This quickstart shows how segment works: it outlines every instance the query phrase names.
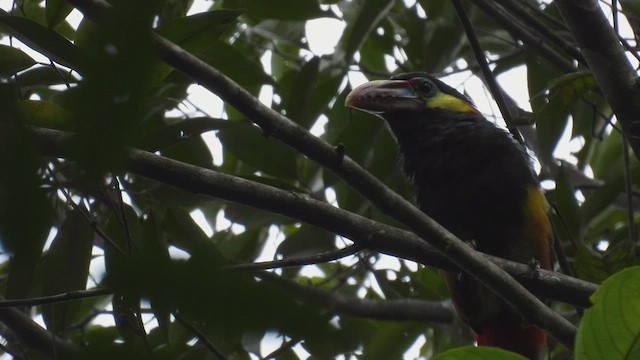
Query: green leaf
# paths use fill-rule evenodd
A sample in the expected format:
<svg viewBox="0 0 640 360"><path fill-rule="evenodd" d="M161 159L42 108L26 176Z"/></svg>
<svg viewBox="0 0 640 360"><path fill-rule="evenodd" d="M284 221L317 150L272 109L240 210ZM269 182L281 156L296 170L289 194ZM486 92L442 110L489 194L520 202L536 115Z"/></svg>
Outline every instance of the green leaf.
<svg viewBox="0 0 640 360"><path fill-rule="evenodd" d="M622 152L622 137L619 131L611 131L603 140L596 143L593 156L590 165L594 173L594 177L599 178L613 178L621 175L623 171Z"/></svg>
<svg viewBox="0 0 640 360"><path fill-rule="evenodd" d="M177 142L172 146L163 150L162 155L167 157L201 167L210 168L213 166L213 158L209 148L201 136L196 136L188 139L188 140Z"/></svg>
<svg viewBox="0 0 640 360"><path fill-rule="evenodd" d="M528 91L532 109L536 120L543 116L550 117L552 114L551 109L544 109L549 106L547 94L548 85L553 79L559 75L557 71L549 65L536 57L527 54L527 58L526 62L527 68L527 73ZM547 131L542 134L545 140L536 151L536 156L543 166L548 166L554 161L553 156L553 146L548 144L554 140L546 141L549 137L545 137ZM555 123L550 119L544 124L550 127ZM562 119L558 120L554 121L562 123ZM543 110L547 113L542 114ZM559 127L564 125L560 124Z"/></svg>
<svg viewBox="0 0 640 360"><path fill-rule="evenodd" d="M415 341L417 337L424 329L424 324L420 323L404 322L398 323L390 322L384 324L364 350L363 355L364 360L400 359L409 346Z"/></svg>
<svg viewBox="0 0 640 360"><path fill-rule="evenodd" d="M609 248L604 252L598 251L586 245L580 247L576 253L575 258L575 269L578 277L591 282L599 283L613 274L621 270L637 263L635 256L634 246L628 241L623 241L616 243L615 239L603 237L602 240L609 240L610 244ZM623 228L622 236L627 239L626 233L627 229Z"/></svg>
<svg viewBox="0 0 640 360"><path fill-rule="evenodd" d="M4 171L0 172L0 242L4 253L10 256L10 264L5 294L6 298L25 298L29 295L33 285L35 269L39 261L45 242L52 227L53 215L51 201L45 192L42 171L42 156L35 150L31 137L20 124L10 121L4 121L0 134L0 143L2 147L0 154L0 165ZM4 102L5 98L0 97L2 115L12 119L13 102Z"/></svg>
<svg viewBox="0 0 640 360"><path fill-rule="evenodd" d="M28 68L36 64L36 61L19 49L4 45L0 45L0 77L5 76L10 76L18 72Z"/></svg>
<svg viewBox="0 0 640 360"><path fill-rule="evenodd" d="M287 116L308 130L313 124L316 119L312 112L315 95L320 63L320 58L314 56L301 69L292 86L288 97L287 112Z"/></svg>
<svg viewBox="0 0 640 360"><path fill-rule="evenodd" d="M416 19L417 24L411 27L411 37L421 40L407 46L411 53L413 62L418 69L434 72L441 72L448 66L458 58L463 48L467 43L467 39L458 23L457 14L450 1L431 1L422 0L418 3L423 7L430 18L433 17L433 21L425 21L421 19ZM435 51L439 55L433 56Z"/></svg>
<svg viewBox="0 0 640 360"><path fill-rule="evenodd" d="M62 0L46 0L46 13L47 25L50 27L54 27L66 19L66 18L73 9L72 5L66 1Z"/></svg>
<svg viewBox="0 0 640 360"><path fill-rule="evenodd" d="M68 212L67 217L60 228L49 249L45 258L42 288L42 295L47 296L77 290L85 289L89 272L94 235L94 231L85 218L76 209ZM43 316L48 329L59 335L68 328L73 319L73 315L80 308L80 302L73 301L43 306Z"/></svg>
<svg viewBox="0 0 640 360"><path fill-rule="evenodd" d="M79 80L68 72L62 72L50 66L39 66L27 70L17 75L18 82L22 88L29 87L54 85L75 83Z"/></svg>
<svg viewBox="0 0 640 360"><path fill-rule="evenodd" d="M433 357L432 360L527 360L524 356L498 348L488 347L479 347L467 346L450 350L439 354Z"/></svg>
<svg viewBox="0 0 640 360"><path fill-rule="evenodd" d="M317 227L309 225L303 225L294 233L286 237L284 241L278 246L276 253L281 255L285 258L310 256L325 252L336 250L335 241L335 235Z"/></svg>
<svg viewBox="0 0 640 360"><path fill-rule="evenodd" d="M560 100L567 107L574 104L581 96L590 91L597 88L597 84L591 72L587 71L582 71L578 72L575 72L563 75L549 82L549 90L554 98Z"/></svg>
<svg viewBox="0 0 640 360"><path fill-rule="evenodd" d="M68 67L82 73L83 62L85 57L83 52L72 43L52 29L48 28L28 19L9 15L0 9L0 25L11 34L31 48L49 58L55 62Z"/></svg>
<svg viewBox="0 0 640 360"><path fill-rule="evenodd" d="M213 240L219 244L219 249L225 256L233 259L251 262L259 256L264 243L268 237L268 232L266 228L252 228L237 235L234 234L230 231L221 231L214 233Z"/></svg>
<svg viewBox="0 0 640 360"><path fill-rule="evenodd" d="M336 53L333 55L340 56L346 63L350 63L354 55L358 50L374 28L377 25L381 22L392 8L394 0L366 0L357 15L351 26L348 25L343 36L340 41L341 46L344 50L344 54Z"/></svg>
<svg viewBox="0 0 640 360"><path fill-rule="evenodd" d="M576 243L580 242L582 233L581 224L581 213L575 195L575 188L570 182L567 171L563 165L556 178L556 188L552 193L553 197L549 200L555 205L560 219L558 229L562 239L567 241L564 243Z"/></svg>
<svg viewBox="0 0 640 360"><path fill-rule="evenodd" d="M273 224L289 224L294 222L293 219L278 215L259 209L243 205L232 203L227 203L225 206L225 217L234 223L238 223L250 228L266 226Z"/></svg>
<svg viewBox="0 0 640 360"><path fill-rule="evenodd" d="M25 123L43 127L64 130L69 130L74 128L76 124L75 119L72 114L60 106L52 102L42 100L38 101L34 100L24 100L17 103L17 112Z"/></svg>
<svg viewBox="0 0 640 360"><path fill-rule="evenodd" d="M236 126L222 129L218 132L218 137L222 143L224 151L229 151L243 162L253 167L257 170L273 176L294 179L297 177L297 162L296 164L297 153L277 140L265 137L257 127L244 122L236 122Z"/></svg>
<svg viewBox="0 0 640 360"><path fill-rule="evenodd" d="M619 359L635 359L640 358L640 343L638 339L640 335L640 267L634 267L622 271L607 279L591 297L593 306L586 310L577 333L575 352L575 360L600 359L614 360Z"/></svg>
<svg viewBox="0 0 640 360"><path fill-rule="evenodd" d="M265 84L274 84L273 79L265 72L257 58L254 55L244 51L237 46L233 46L223 41L213 42L209 48L200 55L203 60L229 77L242 86L247 87Z"/></svg>
<svg viewBox="0 0 640 360"><path fill-rule="evenodd" d="M156 29L157 33L180 46L191 53L196 54L201 53L212 45L234 24L236 19L241 12L233 10L216 10L196 14L191 16L176 18L169 21Z"/></svg>
<svg viewBox="0 0 640 360"><path fill-rule="evenodd" d="M226 8L236 9L246 11L248 15L257 17L284 20L307 20L322 17L329 17L333 16L333 12L320 10L317 0L262 0L258 1L250 0L225 0L223 6Z"/></svg>

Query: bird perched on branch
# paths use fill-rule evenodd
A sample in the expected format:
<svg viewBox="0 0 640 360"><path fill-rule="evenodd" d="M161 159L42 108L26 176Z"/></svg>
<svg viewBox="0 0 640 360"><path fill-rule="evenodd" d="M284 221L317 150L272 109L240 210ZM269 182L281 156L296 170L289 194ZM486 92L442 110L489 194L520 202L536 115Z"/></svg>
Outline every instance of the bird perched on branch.
<svg viewBox="0 0 640 360"><path fill-rule="evenodd" d="M529 263L534 259L545 269L551 269L550 245L552 234L546 211L547 204L525 148L507 132L485 119L470 99L431 75L424 73L404 73L385 81L372 81L353 90L346 98L346 106L374 114L383 118L389 126L397 141L405 175L412 179L419 208L461 239L473 244L476 250L522 263ZM536 359L542 355L547 336L541 329L528 323L493 292L465 273L443 272L454 303L461 317L474 331L479 345L500 347Z"/></svg>

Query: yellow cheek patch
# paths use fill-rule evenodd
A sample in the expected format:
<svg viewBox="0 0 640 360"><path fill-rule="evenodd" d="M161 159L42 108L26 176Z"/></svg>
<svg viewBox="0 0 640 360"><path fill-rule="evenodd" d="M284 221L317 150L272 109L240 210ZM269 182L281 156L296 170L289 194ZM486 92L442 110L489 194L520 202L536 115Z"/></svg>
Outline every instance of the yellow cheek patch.
<svg viewBox="0 0 640 360"><path fill-rule="evenodd" d="M479 113L475 107L468 103L454 96L441 92L431 97L426 100L426 108L440 108L456 112Z"/></svg>

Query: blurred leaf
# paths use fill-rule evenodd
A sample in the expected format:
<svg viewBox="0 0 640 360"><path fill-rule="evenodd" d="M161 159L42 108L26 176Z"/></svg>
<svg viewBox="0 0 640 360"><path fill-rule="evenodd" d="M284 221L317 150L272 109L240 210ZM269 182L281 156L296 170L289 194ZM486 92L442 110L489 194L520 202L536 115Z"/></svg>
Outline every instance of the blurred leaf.
<svg viewBox="0 0 640 360"><path fill-rule="evenodd" d="M526 59L528 89L532 110L536 120L544 117L544 124L542 130L536 130L537 135L541 131L543 139L536 150L536 156L543 166L549 167L553 161L553 151L555 148L555 140L554 136L557 136L557 129L564 129L564 124L566 119L562 118L560 106L560 102L556 101L552 107L550 107L548 96L548 84L559 75L557 71L548 64L527 53L527 61ZM554 116L560 116L560 118L551 118Z"/></svg>
<svg viewBox="0 0 640 360"><path fill-rule="evenodd" d="M276 254L280 255L284 258L299 257L303 257L320 254L321 253L336 250L335 241L335 235L317 227L305 224L292 234L287 236L280 244L276 250Z"/></svg>
<svg viewBox="0 0 640 360"><path fill-rule="evenodd" d="M66 18L73 9L73 6L69 3L63 0L46 0L46 13L47 25L50 27L54 27L66 19Z"/></svg>
<svg viewBox="0 0 640 360"><path fill-rule="evenodd" d="M385 322L381 327L376 335L364 350L363 355L363 359L368 360L397 359L401 358L411 344L415 342L416 338L423 329L424 325L420 323L402 322L403 323Z"/></svg>
<svg viewBox="0 0 640 360"><path fill-rule="evenodd" d="M561 239L566 243L571 244L580 243L582 239L582 228L581 215L578 203L576 199L574 185L570 183L566 168L562 166L555 180L556 187L549 199L551 203L555 206L559 220L556 227Z"/></svg>
<svg viewBox="0 0 640 360"><path fill-rule="evenodd" d="M39 66L27 70L18 74L17 78L22 88L25 88L39 85L44 86L75 83L79 80L68 72L62 72L58 69L48 66Z"/></svg>
<svg viewBox="0 0 640 360"><path fill-rule="evenodd" d="M412 44L408 44L407 48L411 55L417 69L424 70L435 73L441 72L455 60L467 42L462 29L458 24L457 14L450 1L431 1L421 0L417 2L421 5L428 17L433 19L433 21L418 20L416 24L411 28L410 36L421 40ZM435 52L438 56L433 56Z"/></svg>
<svg viewBox="0 0 640 360"><path fill-rule="evenodd" d="M0 77L5 76L10 76L18 72L28 68L32 66L37 63L33 59L22 51L16 48L4 45L0 45Z"/></svg>
<svg viewBox="0 0 640 360"><path fill-rule="evenodd" d="M227 203L225 206L225 217L234 223L240 224L250 228L259 227L275 224L289 224L295 221L294 220L284 216L278 215L259 209L234 203Z"/></svg>
<svg viewBox="0 0 640 360"><path fill-rule="evenodd" d="M417 273L405 275L408 277L410 276L414 289L415 294L414 297L427 300L443 300L449 296L449 291L439 271L439 270L428 267L425 267L418 269Z"/></svg>
<svg viewBox="0 0 640 360"><path fill-rule="evenodd" d="M331 11L324 11L320 9L317 0L263 0L259 1L247 0L224 0L224 8L236 9L246 11L248 15L254 16L262 18L267 18L283 20L305 20L322 17L329 17L333 15Z"/></svg>
<svg viewBox="0 0 640 360"><path fill-rule="evenodd" d="M219 243L218 247L223 254L229 258L251 262L255 260L258 257L263 246L268 237L268 231L264 228L250 228L240 234L234 234L228 230L226 231L219 231L214 234L213 241Z"/></svg>
<svg viewBox="0 0 640 360"><path fill-rule="evenodd" d="M211 44L209 48L201 55L202 59L209 64L228 76L239 84L246 87L254 85L273 84L273 79L266 73L257 59L235 46L233 46L221 41L218 41Z"/></svg>
<svg viewBox="0 0 640 360"><path fill-rule="evenodd" d="M613 274L636 263L634 246L628 240L617 244L611 244L606 251L601 252L586 246L580 247L575 256L575 269L578 277L585 280L597 283L601 282ZM606 236L603 240L607 240Z"/></svg>
<svg viewBox="0 0 640 360"><path fill-rule="evenodd" d="M185 17L176 18L168 21L156 29L157 33L192 53L198 54L206 50L220 38L234 24L237 17L241 12L232 10L217 10L215 11L208 11Z"/></svg>
<svg viewBox="0 0 640 360"><path fill-rule="evenodd" d="M73 130L77 123L71 113L53 102L41 100L40 101L32 100L23 100L17 103L17 112L23 120L27 124L56 129L65 130Z"/></svg>
<svg viewBox="0 0 640 360"><path fill-rule="evenodd" d="M145 133L140 141L140 147L149 151L158 151L188 140L193 138L197 138L204 133L225 128L234 125L229 121L222 119L207 117L193 117L185 120L180 120L164 119L167 123L156 129L150 129Z"/></svg>
<svg viewBox="0 0 640 360"><path fill-rule="evenodd" d="M496 348L490 347L478 347L468 346L450 350L439 354L433 357L433 360L466 360L470 359L479 360L525 360L526 358L521 355Z"/></svg>
<svg viewBox="0 0 640 360"><path fill-rule="evenodd" d="M594 177L599 178L614 178L620 176L623 170L622 155L622 137L619 131L614 130L606 136L600 141L596 143L590 166L594 173Z"/></svg>
<svg viewBox="0 0 640 360"><path fill-rule="evenodd" d="M162 155L172 159L188 163L194 165L206 168L213 168L213 159L211 151L201 136L196 136L188 139L188 140L176 142L174 145L162 150Z"/></svg>
<svg viewBox="0 0 640 360"><path fill-rule="evenodd" d="M0 25L14 36L36 51L48 57L55 62L73 69L82 73L85 56L81 50L62 36L52 29L43 26L28 19L9 15L0 9Z"/></svg>
<svg viewBox="0 0 640 360"><path fill-rule="evenodd" d="M218 137L224 146L224 151L228 151L234 154L237 158L258 170L277 177L282 177L292 179L297 178L296 152L291 149L277 140L266 137L257 127L244 122L236 122L236 126L231 127L219 130Z"/></svg>
<svg viewBox="0 0 640 360"><path fill-rule="evenodd" d="M307 129L311 127L316 119L312 111L312 105L315 99L315 91L321 58L313 57L301 69L292 86L288 97L287 112L287 116L296 122L301 126Z"/></svg>
<svg viewBox="0 0 640 360"><path fill-rule="evenodd" d="M575 352L576 360L587 359L632 359L640 357L640 347L637 340L640 334L640 267L633 267L620 272L605 281L591 297L593 306L586 310L577 334Z"/></svg>
<svg viewBox="0 0 640 360"><path fill-rule="evenodd" d="M41 255L44 244L52 227L53 215L51 203L43 189L44 182L40 173L42 164L42 160L25 129L14 121L16 117L14 103L0 96L0 103L5 121L0 121L0 165L4 171L0 171L0 239L3 253L11 256L5 295L8 298L26 298L32 289L34 272Z"/></svg>
<svg viewBox="0 0 640 360"><path fill-rule="evenodd" d="M344 62L348 64L373 29L377 25L382 21L390 10L393 4L393 0L365 0L363 5L359 10L353 22L349 22L340 41L340 46L345 53L335 53L341 56Z"/></svg>
<svg viewBox="0 0 640 360"><path fill-rule="evenodd" d="M77 209L67 212L67 217L58 232L46 254L42 287L42 296L59 294L75 290L83 290L86 286L93 245L94 230ZM43 306L43 316L48 329L57 335L60 335L69 328L75 312L79 309L80 305L79 301L73 301Z"/></svg>

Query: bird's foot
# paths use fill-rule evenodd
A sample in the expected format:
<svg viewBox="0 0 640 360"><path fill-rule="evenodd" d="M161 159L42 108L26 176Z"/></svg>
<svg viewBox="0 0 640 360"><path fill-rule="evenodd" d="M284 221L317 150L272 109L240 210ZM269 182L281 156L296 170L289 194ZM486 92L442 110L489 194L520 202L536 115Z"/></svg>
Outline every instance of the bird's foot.
<svg viewBox="0 0 640 360"><path fill-rule="evenodd" d="M477 249L477 242L473 239L469 239L471 240L465 240L464 242L470 247L475 250Z"/></svg>
<svg viewBox="0 0 640 360"><path fill-rule="evenodd" d="M527 262L527 266L528 264L530 270L528 274L530 278L537 278L541 269L541 265L539 260L532 258Z"/></svg>

